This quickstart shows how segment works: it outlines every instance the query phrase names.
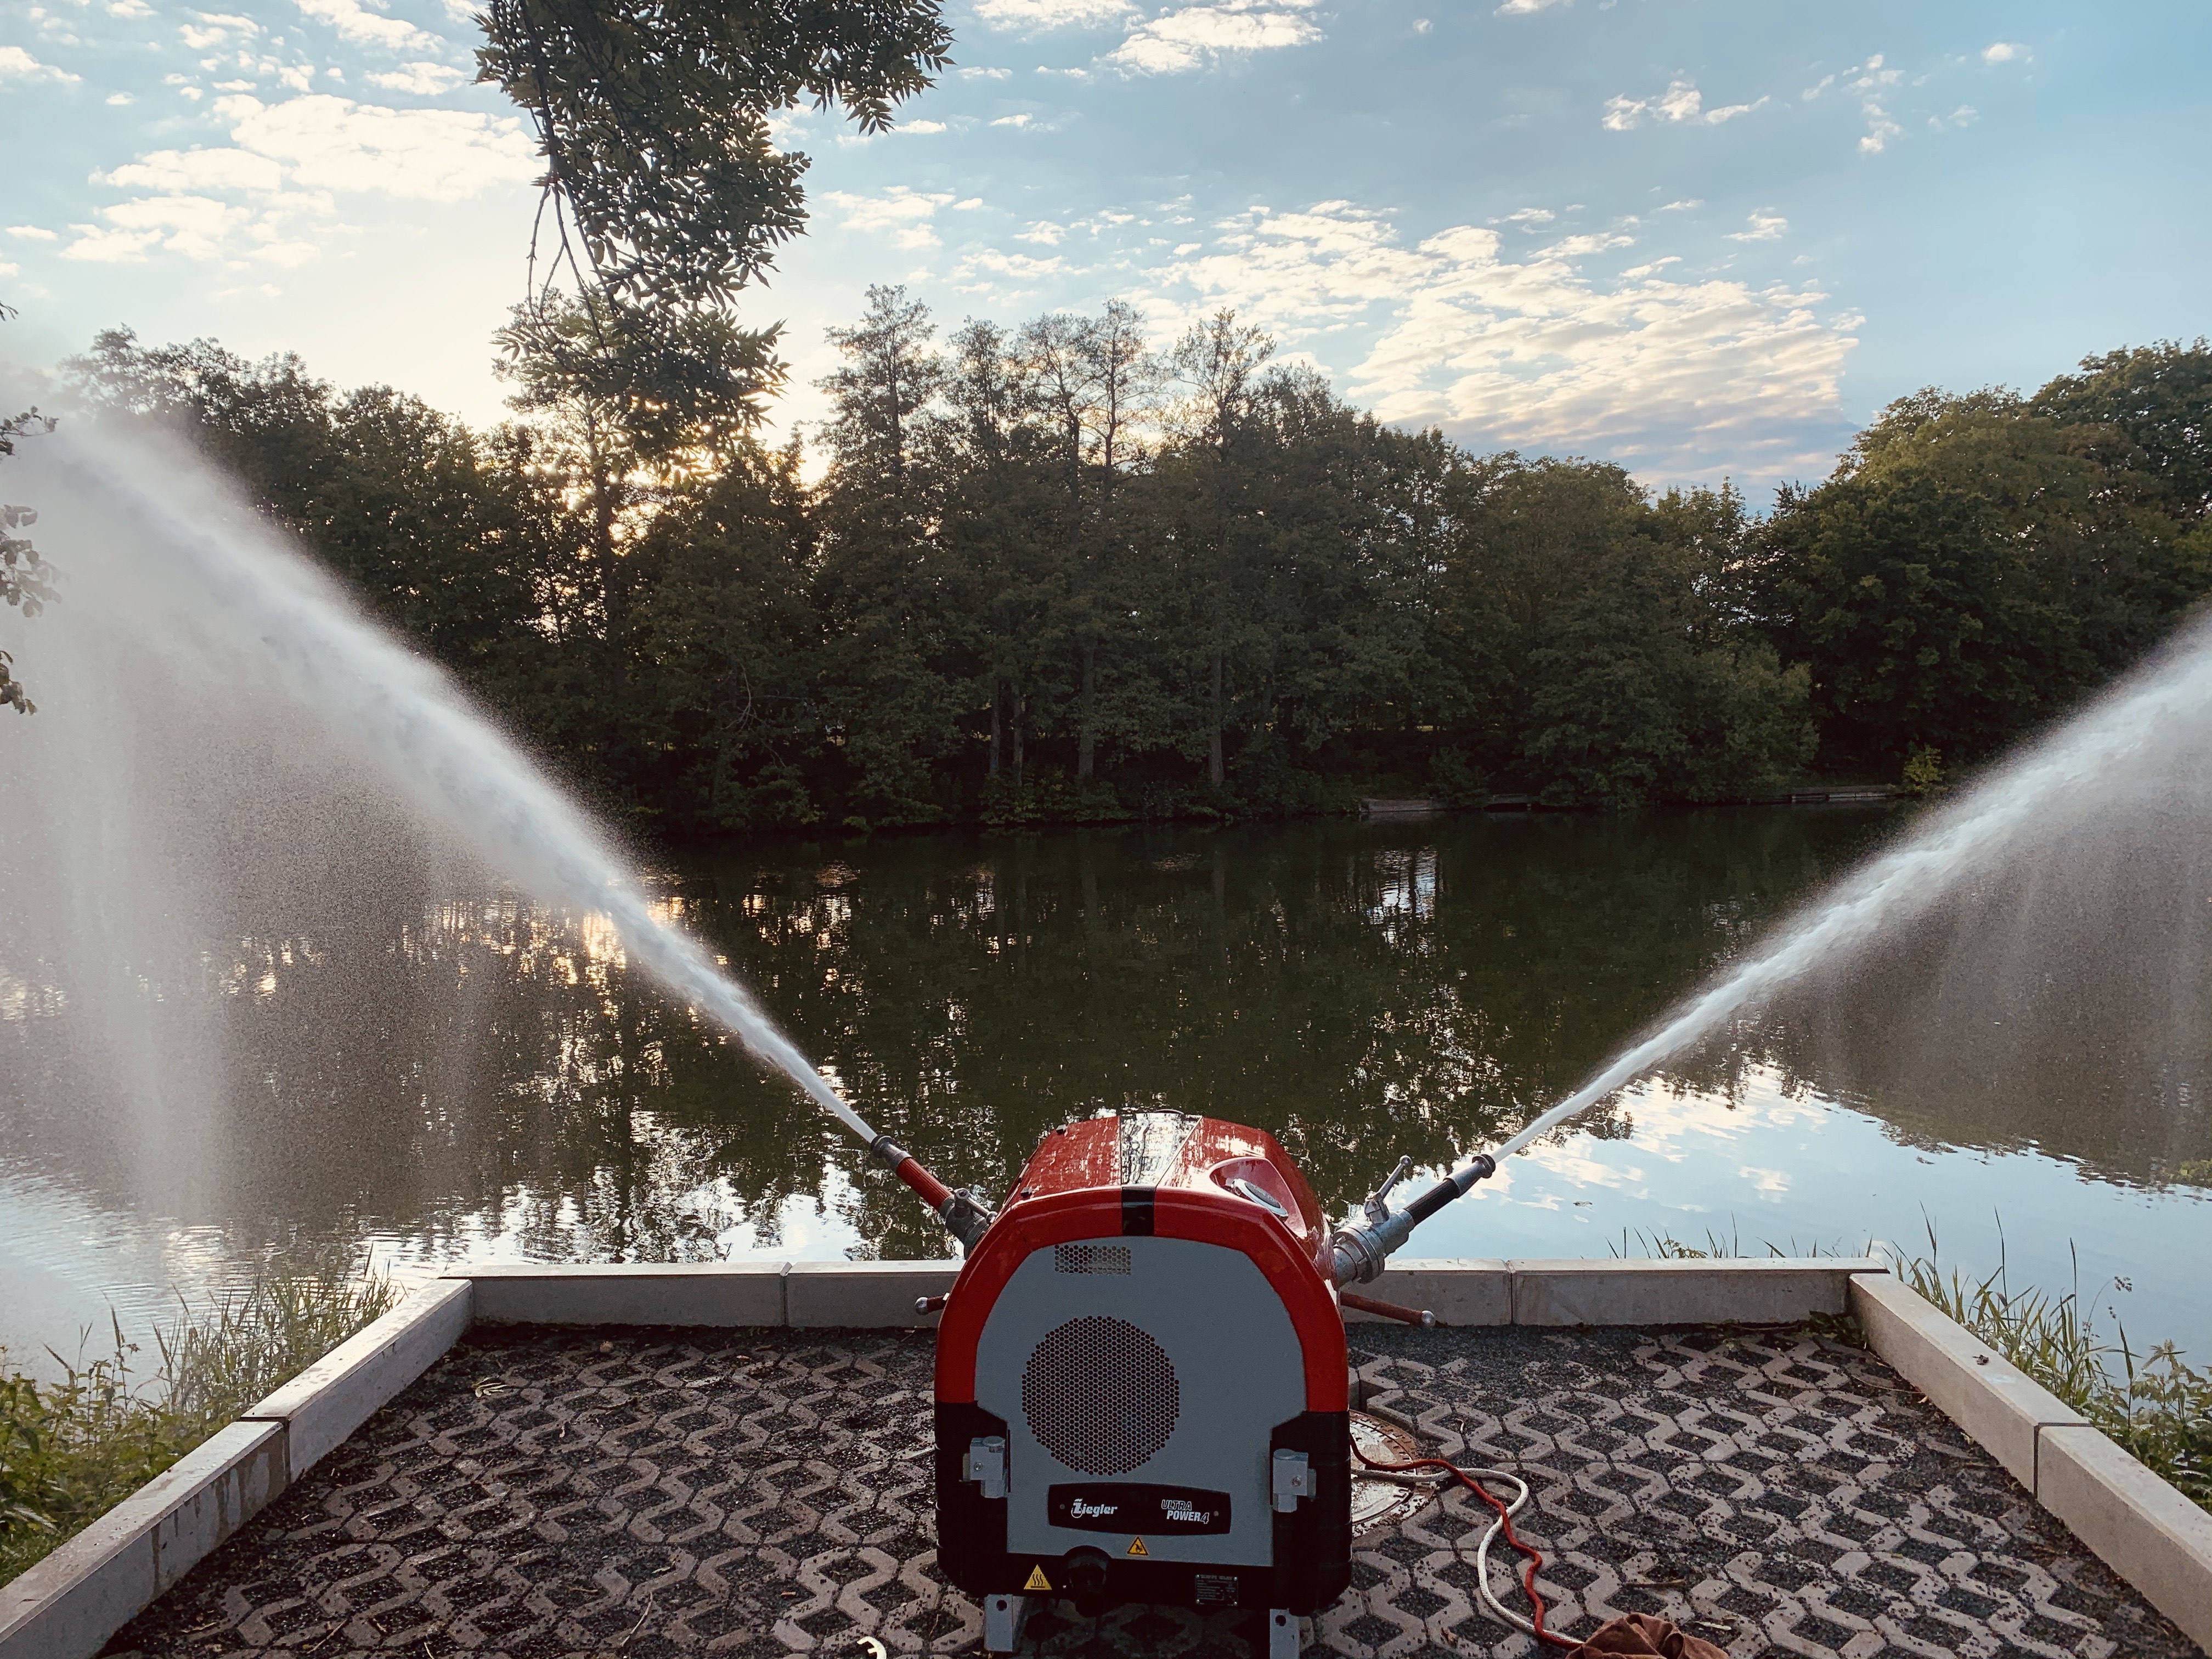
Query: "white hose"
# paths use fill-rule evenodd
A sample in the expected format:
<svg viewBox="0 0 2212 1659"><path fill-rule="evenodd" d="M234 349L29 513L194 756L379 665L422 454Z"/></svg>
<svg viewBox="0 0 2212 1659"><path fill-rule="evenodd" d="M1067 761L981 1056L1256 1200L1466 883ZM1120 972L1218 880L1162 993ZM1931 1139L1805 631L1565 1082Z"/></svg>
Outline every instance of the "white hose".
<svg viewBox="0 0 2212 1659"><path fill-rule="evenodd" d="M1492 1509L1492 1519L1477 1545L1475 1557L1480 1598L1488 1612L1511 1627L1532 1637L1536 1634L1533 1623L1505 1607L1494 1595L1490 1582L1487 1553L1492 1542L1502 1533L1510 1518L1519 1511L1529 1497L1530 1488L1524 1478L1504 1469L1466 1467L1459 1471L1472 1480L1510 1482L1518 1491L1502 1515ZM1369 1477L1386 1480L1399 1484L1437 1481L1439 1492L1457 1483L1439 1469L1393 1470L1370 1464L1364 1471Z"/></svg>

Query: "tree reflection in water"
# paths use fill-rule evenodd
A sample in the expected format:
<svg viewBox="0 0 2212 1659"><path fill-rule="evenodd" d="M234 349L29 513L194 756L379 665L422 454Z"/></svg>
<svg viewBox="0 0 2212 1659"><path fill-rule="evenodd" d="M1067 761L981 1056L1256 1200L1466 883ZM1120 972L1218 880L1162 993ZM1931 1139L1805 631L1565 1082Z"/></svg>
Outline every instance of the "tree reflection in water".
<svg viewBox="0 0 2212 1659"><path fill-rule="evenodd" d="M1695 980L1884 833L1881 811L1781 808L1620 818L1547 817L1066 833L1027 838L915 837L684 858L656 872L660 890L872 1120L954 1181L1000 1189L1045 1130L1104 1109L1160 1105L1255 1123L1283 1138L1332 1209L1351 1203L1402 1152L1435 1165L1498 1139L1572 1087ZM294 1236L395 1234L430 1255L502 1249L549 1260L688 1260L777 1245L791 1200L820 1199L883 1255L939 1255L943 1240L899 1188L860 1174L861 1153L791 1091L641 981L591 919L557 918L479 882L394 858L329 868L314 882L238 886L194 963L143 988L159 1065L207 1072L173 1159L143 1157L126 1076L103 1057L100 1030L50 964L9 963L1 1110L13 1163L133 1211L222 1224L241 1247ZM1751 1065L1778 1070L1791 1089L1850 1097L1924 1144L2037 1145L2117 1178L2152 1182L2206 1147L2203 1040L2176 1047L2171 977L2172 952L2202 929L2194 915L2119 984L2068 960L2001 972L2018 941L1968 917L1770 1013L1669 1071L1671 1086L1730 1094ZM1626 1121L1597 1113L1583 1127L1618 1136Z"/></svg>

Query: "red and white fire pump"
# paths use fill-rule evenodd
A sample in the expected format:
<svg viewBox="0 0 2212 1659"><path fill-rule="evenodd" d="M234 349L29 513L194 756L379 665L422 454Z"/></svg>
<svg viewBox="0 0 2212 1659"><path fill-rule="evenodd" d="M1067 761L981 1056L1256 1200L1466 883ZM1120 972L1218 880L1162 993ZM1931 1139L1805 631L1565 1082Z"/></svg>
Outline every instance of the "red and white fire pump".
<svg viewBox="0 0 2212 1659"><path fill-rule="evenodd" d="M986 1651L1011 1652L1031 1601L1065 1599L1086 1615L1127 1601L1242 1610L1267 1621L1270 1659L1293 1659L1300 1616L1319 1613L1350 1582L1352 1450L1344 1307L1426 1323L1427 1316L1364 1297L1350 1287L1373 1279L1416 1226L1495 1170L1484 1156L1395 1213L1386 1201L1408 1160L1367 1201L1362 1217L1332 1232L1300 1171L1269 1134L1207 1117L1152 1110L1075 1122L1046 1137L995 1213L974 1193L952 1193L884 1136L871 1149L930 1204L967 1251L939 1324L934 1376L939 1561L950 1580L983 1605Z"/></svg>

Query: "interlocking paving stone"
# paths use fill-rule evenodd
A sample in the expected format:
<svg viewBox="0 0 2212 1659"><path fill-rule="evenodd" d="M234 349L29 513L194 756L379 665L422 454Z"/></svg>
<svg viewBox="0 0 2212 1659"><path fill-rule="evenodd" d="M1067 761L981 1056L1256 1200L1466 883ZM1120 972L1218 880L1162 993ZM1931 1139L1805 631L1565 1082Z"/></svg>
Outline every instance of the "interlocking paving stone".
<svg viewBox="0 0 2212 1659"><path fill-rule="evenodd" d="M935 1572L927 1334L505 1328L474 1334L110 1644L153 1659L380 1653L408 1659L841 1655L979 1650L981 1613ZM1547 1561L1539 1578L1556 1628L1575 1635L1632 1610L1671 1617L1738 1658L2184 1659L2200 1651L2078 1544L1988 1457L1873 1355L1817 1330L1416 1330L1359 1326L1352 1342L1368 1410L1406 1423L1437 1455L1523 1472L1534 1493L1517 1525ZM1310 1627L1306 1654L1371 1659L1416 1655L1534 1655L1534 1643L1477 1614L1473 1550L1488 1512L1457 1490L1356 1546L1353 1589ZM1033 1615L1026 1644L1050 1656L1243 1656L1249 1650L1233 1619L1132 1607L1091 1622L1057 1605Z"/></svg>

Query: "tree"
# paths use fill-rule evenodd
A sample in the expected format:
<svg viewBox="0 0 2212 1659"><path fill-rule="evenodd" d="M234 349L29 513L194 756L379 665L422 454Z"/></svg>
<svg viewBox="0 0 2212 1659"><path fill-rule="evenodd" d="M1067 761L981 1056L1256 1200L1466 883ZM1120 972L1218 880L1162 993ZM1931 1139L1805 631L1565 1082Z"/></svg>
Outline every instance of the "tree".
<svg viewBox="0 0 2212 1659"><path fill-rule="evenodd" d="M0 503L0 600L27 618L36 617L55 597L52 569L29 537L15 534L36 524L38 514L33 507ZM0 421L0 458L13 456L18 437L51 433L58 422L33 408ZM0 650L0 707L11 707L23 715L37 712L21 681L12 673L14 658ZM11 320L15 314L12 308L0 303L0 321Z"/></svg>
<svg viewBox="0 0 2212 1659"><path fill-rule="evenodd" d="M546 167L541 219L550 212L561 260L579 288L599 287L610 306L653 310L724 307L770 264L775 248L802 228L804 155L775 148L769 118L805 103L842 106L865 133L887 129L896 104L926 88L950 58L938 0L493 0L482 17L487 39L478 53L479 81L497 85L531 116ZM589 271L565 239L572 222Z"/></svg>
<svg viewBox="0 0 2212 1659"><path fill-rule="evenodd" d="M1194 628L1206 677L1201 699L1208 781L1218 790L1226 780L1224 734L1230 714L1229 665L1236 644L1237 605L1251 505L1246 495L1253 479L1247 453L1253 403L1260 373L1274 350L1274 342L1256 328L1237 324L1234 311L1224 309L1187 331L1172 354L1173 374L1190 390L1180 414L1180 454L1189 491L1177 538L1183 550L1185 601L1194 605Z"/></svg>
<svg viewBox="0 0 2212 1659"><path fill-rule="evenodd" d="M1859 439L1832 478L1814 490L1785 490L1763 536L1760 608L1783 657L1808 664L1824 751L1832 763L1898 767L1914 749L1936 749L1954 763L1983 758L2132 661L2183 607L2212 585L2205 545L2160 509L2167 497L2162 481L2112 464L2110 447L2096 429L2070 427L2001 391L1952 398L1929 391L1895 404Z"/></svg>
<svg viewBox="0 0 2212 1659"><path fill-rule="evenodd" d="M945 365L931 343L935 331L925 306L907 301L903 288L872 286L862 323L829 336L848 362L820 384L832 398L833 416L822 434L832 459L819 496L823 546L816 592L832 642L825 670L825 718L849 775L854 820L862 823L931 823L947 815L931 772L933 761L958 748L958 699L951 692L933 531L936 479L926 463L924 414L945 385Z"/></svg>
<svg viewBox="0 0 2212 1659"><path fill-rule="evenodd" d="M2083 359L2079 374L2057 376L2035 395L2032 410L2068 425L2087 426L2095 433L2087 441L2106 469L2148 477L2165 510L2187 523L2203 522L2212 511L2212 344L2201 337L2188 347L2172 340Z"/></svg>

